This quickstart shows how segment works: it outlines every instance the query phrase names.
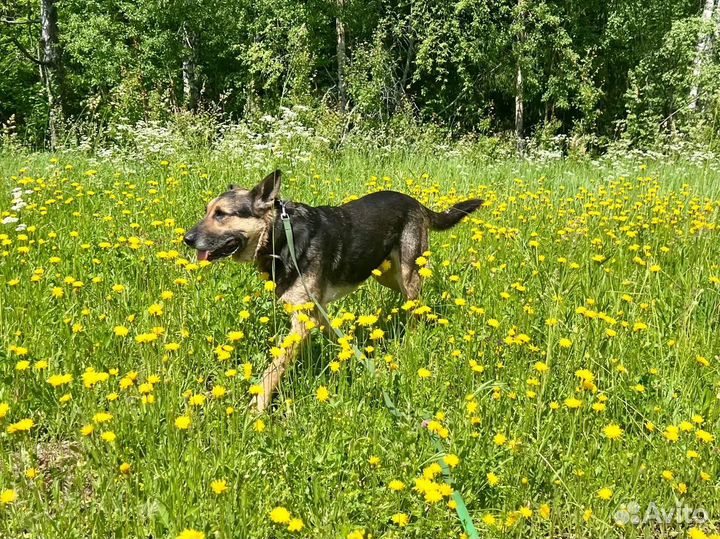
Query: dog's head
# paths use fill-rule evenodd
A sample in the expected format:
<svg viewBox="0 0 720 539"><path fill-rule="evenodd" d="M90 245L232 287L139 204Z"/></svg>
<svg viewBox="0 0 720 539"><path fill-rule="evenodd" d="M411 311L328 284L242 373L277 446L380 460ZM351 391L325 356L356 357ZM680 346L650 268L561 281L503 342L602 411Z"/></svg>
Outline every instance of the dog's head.
<svg viewBox="0 0 720 539"><path fill-rule="evenodd" d="M211 201L207 206L204 218L185 234L184 243L197 250L197 260L215 260L230 256L235 260L240 262L253 260L259 244L267 235L267 230L272 224L274 202L280 190L281 172L277 169L251 190L247 190L231 185L228 191Z"/></svg>

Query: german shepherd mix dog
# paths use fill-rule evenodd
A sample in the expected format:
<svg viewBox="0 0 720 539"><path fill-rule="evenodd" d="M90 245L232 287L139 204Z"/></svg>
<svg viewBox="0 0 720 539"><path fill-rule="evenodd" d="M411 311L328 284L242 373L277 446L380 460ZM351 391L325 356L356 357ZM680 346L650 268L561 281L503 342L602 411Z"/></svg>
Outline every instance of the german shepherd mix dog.
<svg viewBox="0 0 720 539"><path fill-rule="evenodd" d="M390 191L376 192L341 206L311 206L279 199L281 173L277 169L251 190L230 186L229 190L208 203L204 218L185 235L184 243L197 250L197 259L212 261L231 256L237 262L253 262L275 282L277 296L285 303L295 305L310 303L315 299L323 307L353 291L388 259L391 268L376 278L381 284L398 292L408 299L416 299L420 293L421 281L415 260L428 249L428 230L447 230L482 204L482 200L472 199L456 204L446 212L436 213L408 195ZM299 344L295 344L274 360L264 373L262 382L263 392L254 399L258 411L265 411L282 376L297 352ZM281 217L290 219L299 274L294 265ZM296 313L292 319L292 332L300 337L300 344L307 338L309 332ZM320 326L320 314L317 308L307 315Z"/></svg>

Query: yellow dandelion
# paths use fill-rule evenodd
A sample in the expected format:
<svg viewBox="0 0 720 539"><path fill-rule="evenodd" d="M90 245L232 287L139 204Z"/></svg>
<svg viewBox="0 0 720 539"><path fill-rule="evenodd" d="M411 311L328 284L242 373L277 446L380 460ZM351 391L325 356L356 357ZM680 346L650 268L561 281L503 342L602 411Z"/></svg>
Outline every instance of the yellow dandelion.
<svg viewBox="0 0 720 539"><path fill-rule="evenodd" d="M617 440L621 438L623 434L623 430L618 424L611 423L603 428L603 435L611 440Z"/></svg>
<svg viewBox="0 0 720 539"><path fill-rule="evenodd" d="M325 386L320 386L317 390L316 395L316 399L320 402L325 402L330 399L330 394L328 390Z"/></svg>
<svg viewBox="0 0 720 539"><path fill-rule="evenodd" d="M210 487L214 494L219 495L225 493L228 489L227 480L215 480L211 482Z"/></svg>
<svg viewBox="0 0 720 539"><path fill-rule="evenodd" d="M388 485L389 489L395 492L398 492L404 490L406 486L402 481L398 480L392 480Z"/></svg>
<svg viewBox="0 0 720 539"><path fill-rule="evenodd" d="M34 420L30 418L26 418L12 424L7 427L7 432L10 434L21 432L27 432L35 425Z"/></svg>
<svg viewBox="0 0 720 539"><path fill-rule="evenodd" d="M185 415L183 415L175 419L175 426L180 430L186 430L190 427L192 422L190 417Z"/></svg>
<svg viewBox="0 0 720 539"><path fill-rule="evenodd" d="M270 513L270 520L275 523L280 524L288 524L291 519L291 515L289 511L284 507L280 506L274 508Z"/></svg>
<svg viewBox="0 0 720 539"><path fill-rule="evenodd" d="M17 498L17 494L15 490L7 489L0 492L0 503L3 505L9 505L15 502Z"/></svg>
<svg viewBox="0 0 720 539"><path fill-rule="evenodd" d="M176 539L205 539L205 533L197 530L186 528L180 532Z"/></svg>
<svg viewBox="0 0 720 539"><path fill-rule="evenodd" d="M404 527L408 525L409 521L409 515L408 515L404 513L397 513L391 516L391 518L392 522L400 527Z"/></svg>

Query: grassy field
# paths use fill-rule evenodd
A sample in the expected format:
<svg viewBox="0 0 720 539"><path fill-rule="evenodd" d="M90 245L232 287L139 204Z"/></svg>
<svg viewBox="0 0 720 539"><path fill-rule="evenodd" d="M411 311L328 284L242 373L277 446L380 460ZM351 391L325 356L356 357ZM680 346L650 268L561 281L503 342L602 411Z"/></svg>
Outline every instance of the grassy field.
<svg viewBox="0 0 720 539"><path fill-rule="evenodd" d="M181 242L183 232L201 217L205 202L231 183L252 186L278 162L254 170L213 155L156 162L95 160L69 155L0 155L0 302L0 537L350 537L460 537L463 531L449 494L460 492L481 537L706 537L716 532L720 515L718 437L720 422L720 240L717 229L720 171L674 163L492 163L460 156L424 155L365 156L355 153L298 164L286 172L283 197L310 203L336 203L379 189L403 190L437 211L471 195L485 198L486 206L456 229L432 235L422 300L411 304L371 281L329 310L342 329L377 366L374 377L352 354L317 331L283 382L272 413L258 417L247 408L253 386L287 331L288 317L253 267L228 263L201 265ZM391 395L402 415L396 419L383 404L382 389ZM451 466L452 484L448 486L437 462L442 459ZM639 522L653 505L666 514Z"/></svg>

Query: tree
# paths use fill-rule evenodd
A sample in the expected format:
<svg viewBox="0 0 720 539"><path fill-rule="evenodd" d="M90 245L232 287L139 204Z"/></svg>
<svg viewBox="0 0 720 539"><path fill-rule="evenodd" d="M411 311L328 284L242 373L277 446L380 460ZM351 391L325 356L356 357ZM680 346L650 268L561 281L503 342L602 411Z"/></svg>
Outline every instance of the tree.
<svg viewBox="0 0 720 539"><path fill-rule="evenodd" d="M337 80L339 100L339 108L342 115L346 112L347 102L347 93L345 81L346 47L346 35L345 24L343 20L344 14L345 0L337 0L337 14L335 20L337 39L336 52L337 62Z"/></svg>
<svg viewBox="0 0 720 539"><path fill-rule="evenodd" d="M702 25L699 35L693 70L693 84L690 91L690 101L688 106L692 110L696 109L698 100L699 88L699 80L701 75L704 62L711 46L712 31L710 27L710 23L713 15L715 0L706 0L704 9L702 15ZM720 0L718 1L718 28L720 28Z"/></svg>
<svg viewBox="0 0 720 539"><path fill-rule="evenodd" d="M523 69L522 64L524 60L523 55L523 46L525 39L525 11L524 0L518 0L516 14L516 25L517 29L516 34L515 59L516 69L515 92L515 134L517 142L517 148L519 152L523 151L525 146L523 133L524 123L524 92Z"/></svg>
<svg viewBox="0 0 720 539"><path fill-rule="evenodd" d="M18 5L8 4L3 10L3 15L8 12L9 16L3 16L0 20L5 27L11 42L26 60L30 61L38 67L46 96L48 112L48 129L50 148L54 149L58 146L59 127L63 117L62 82L63 67L61 53L58 25L58 13L55 0L40 0L40 8L39 19L17 15L22 8ZM39 23L40 36L37 44L38 54L34 55L30 51L14 33L11 27L21 26L30 29ZM13 8L19 11L12 14Z"/></svg>
<svg viewBox="0 0 720 539"><path fill-rule="evenodd" d="M41 20L41 31L40 48L42 52L42 60L40 64L41 73L44 83L48 100L50 149L55 149L58 144L58 136L59 124L62 119L62 99L60 85L62 74L62 66L59 41L58 18L56 0L41 0L40 16Z"/></svg>
<svg viewBox="0 0 720 539"><path fill-rule="evenodd" d="M470 133L503 133L517 140L519 150L529 137L552 141L559 135L596 146L622 135L637 141L652 141L660 124L672 132L715 121L710 116L717 98L720 60L712 27L720 35L720 0L696 0L608 0L602 3L579 0L261 0L230 2L223 0L0 0L0 124L13 116L22 135L36 143L57 146L61 120L92 133L107 132L90 126L128 124L151 120L170 121L178 110L211 110L225 121L276 112L278 106L300 104L314 108L330 107L344 115L351 107L353 124L369 126L432 124L455 136ZM701 108L693 120L687 115L689 94L691 106Z"/></svg>
<svg viewBox="0 0 720 539"><path fill-rule="evenodd" d="M182 64L183 95L184 107L188 110L195 110L197 105L198 93L198 87L196 73L197 69L196 60L196 53L195 46L197 38L194 32L188 28L187 24L183 23L181 27L181 34L183 55Z"/></svg>

